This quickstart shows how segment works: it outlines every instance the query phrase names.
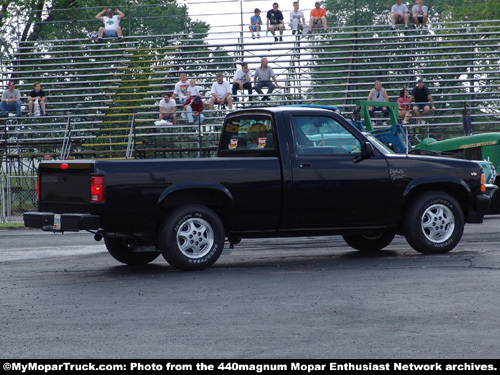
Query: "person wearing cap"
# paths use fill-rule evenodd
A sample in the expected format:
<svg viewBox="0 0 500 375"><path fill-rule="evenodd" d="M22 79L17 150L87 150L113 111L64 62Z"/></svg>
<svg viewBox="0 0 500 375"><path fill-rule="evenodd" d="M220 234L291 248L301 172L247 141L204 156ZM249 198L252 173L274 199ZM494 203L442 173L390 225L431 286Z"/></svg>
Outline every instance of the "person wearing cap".
<svg viewBox="0 0 500 375"><path fill-rule="evenodd" d="M418 119L420 124L425 124L425 120L424 122L420 117L427 116L430 110L436 111L430 91L425 85L423 79L417 79L417 86L413 89L409 101L410 105L415 99L415 103L412 109L413 111L413 115ZM422 114L419 112L422 111Z"/></svg>
<svg viewBox="0 0 500 375"><path fill-rule="evenodd" d="M409 16L409 12L408 8L406 4L402 4L402 0L395 0L395 4L392 6L391 11L391 29L395 31L395 25L398 24L404 24L405 31L408 27Z"/></svg>
<svg viewBox="0 0 500 375"><path fill-rule="evenodd" d="M41 88L41 86L39 82L35 82L33 86L35 88L29 93L28 98L29 117L30 116L32 116L35 103L38 101L38 105L39 105L42 116L46 116L46 108L45 104L46 96L45 92Z"/></svg>
<svg viewBox="0 0 500 375"><path fill-rule="evenodd" d="M272 9L267 12L267 28L275 37L275 41L278 41L278 37L275 36L275 29L278 28L280 33L279 41L283 41L282 37L285 25L284 24L284 18L282 12L278 8L279 6L277 2L275 2Z"/></svg>
<svg viewBox="0 0 500 375"><path fill-rule="evenodd" d="M252 35L252 39L255 39L255 35L254 32L256 32L257 36L257 38L261 38L259 33L261 29L262 21L260 14L261 12L259 8L255 8L253 17L251 15L249 28Z"/></svg>
<svg viewBox="0 0 500 375"><path fill-rule="evenodd" d="M186 113L187 120L190 125L201 125L204 120L204 115L202 114L204 103L200 96L196 95L197 96L192 96L188 97L184 106L184 110ZM198 129L193 127L194 130Z"/></svg>
<svg viewBox="0 0 500 375"><path fill-rule="evenodd" d="M230 110L232 106L231 87L229 82L225 81L222 73L218 73L217 76L216 82L214 82L211 89L211 93L212 97L211 97L209 105L209 109L212 111L214 104L223 104L221 105L227 104Z"/></svg>
<svg viewBox="0 0 500 375"><path fill-rule="evenodd" d="M304 13L300 10L299 9L299 3L300 2L296 1L292 3L294 8L290 13L290 21L289 26L291 27L292 31L292 35L304 33L305 35L308 31L308 26L305 22L305 18Z"/></svg>
<svg viewBox="0 0 500 375"><path fill-rule="evenodd" d="M98 42L101 43L103 37L117 37L120 42L122 39L122 30L119 24L121 20L126 16L117 8L115 10L116 15L113 15L113 11L109 8L105 8L95 16L97 20L104 23L104 27L100 27L98 31Z"/></svg>
<svg viewBox="0 0 500 375"><path fill-rule="evenodd" d="M244 62L239 70L238 68L234 74L233 81L232 90L232 94L237 102L238 98L236 97L238 89L242 90L247 89L249 95L252 95L252 81L251 83L252 76L251 72L248 67L248 64ZM250 96L249 100L251 101L252 97Z"/></svg>
<svg viewBox="0 0 500 375"><path fill-rule="evenodd" d="M321 1L317 0L315 3L315 8L311 10L310 14L309 31L307 32L311 33L315 24L321 23L324 31L327 31L326 14L326 10L323 8L321 8Z"/></svg>
<svg viewBox="0 0 500 375"><path fill-rule="evenodd" d="M21 96L20 91L15 88L15 83L11 80L8 84L8 89L3 92L1 99L0 105L1 109L2 117L7 117L7 112L12 111L16 111L16 116L21 117Z"/></svg>

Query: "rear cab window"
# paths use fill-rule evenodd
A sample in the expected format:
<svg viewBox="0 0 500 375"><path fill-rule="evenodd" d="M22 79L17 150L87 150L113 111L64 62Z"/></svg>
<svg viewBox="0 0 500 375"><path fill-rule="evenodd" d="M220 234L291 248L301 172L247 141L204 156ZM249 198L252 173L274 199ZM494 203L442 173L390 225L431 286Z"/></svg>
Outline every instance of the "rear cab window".
<svg viewBox="0 0 500 375"><path fill-rule="evenodd" d="M246 113L241 115L231 117L227 119L221 141L220 150L221 156L241 156L245 155L260 156L271 156L276 154L275 149L274 122L271 114L255 113Z"/></svg>

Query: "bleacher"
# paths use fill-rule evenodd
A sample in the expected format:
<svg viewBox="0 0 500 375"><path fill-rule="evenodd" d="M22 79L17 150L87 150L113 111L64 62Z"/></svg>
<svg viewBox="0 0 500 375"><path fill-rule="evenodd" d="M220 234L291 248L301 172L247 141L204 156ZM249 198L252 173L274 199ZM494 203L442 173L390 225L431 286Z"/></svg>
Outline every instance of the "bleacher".
<svg viewBox="0 0 500 375"><path fill-rule="evenodd" d="M465 104L472 115L475 132L500 130L500 115L498 111L500 88L500 22L484 22L476 21L465 26L460 23L436 23L428 30L391 30L386 26L330 28L328 32L296 37L286 30L283 42L275 42L271 35L252 40L250 36L232 32L215 34L203 39L191 39L186 44L179 35L126 36L122 43L111 39L100 45L88 39L49 40L26 43L20 47L14 60L4 67L0 81L4 88L8 80L14 80L23 97L27 97L35 81L39 81L47 95L47 117L27 117L27 100L22 101L26 108L21 118L11 117L5 120L0 148L8 155L38 158L47 153L56 158L112 157L116 158L208 156L213 154L221 124L227 108L208 109L211 87L217 72L222 71L229 82L242 60L248 63L252 71L258 67L261 57L267 57L282 87L273 93L271 102L263 102L255 95L251 103L246 92L240 91L234 109L251 106L311 103L338 106L348 118L359 101L365 100L375 81L381 80L392 101L396 101L401 87L413 88L417 78L423 78L430 89L438 111L429 116L426 133L438 139L462 134L462 110ZM178 126L157 126L159 101L165 91L172 92L181 72L186 72L189 78L195 78L204 98L206 119L199 131L194 131L180 115ZM144 39L165 40L164 47L144 47Z"/></svg>

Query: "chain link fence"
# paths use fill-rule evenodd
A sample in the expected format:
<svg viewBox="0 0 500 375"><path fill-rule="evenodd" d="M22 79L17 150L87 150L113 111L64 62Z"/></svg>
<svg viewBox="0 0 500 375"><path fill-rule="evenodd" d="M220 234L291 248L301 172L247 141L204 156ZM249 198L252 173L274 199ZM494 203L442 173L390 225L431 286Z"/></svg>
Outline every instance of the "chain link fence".
<svg viewBox="0 0 500 375"><path fill-rule="evenodd" d="M29 211L37 211L37 205L36 182L36 176L24 176L0 175L1 195L1 219L3 223L8 222L21 222L23 213Z"/></svg>

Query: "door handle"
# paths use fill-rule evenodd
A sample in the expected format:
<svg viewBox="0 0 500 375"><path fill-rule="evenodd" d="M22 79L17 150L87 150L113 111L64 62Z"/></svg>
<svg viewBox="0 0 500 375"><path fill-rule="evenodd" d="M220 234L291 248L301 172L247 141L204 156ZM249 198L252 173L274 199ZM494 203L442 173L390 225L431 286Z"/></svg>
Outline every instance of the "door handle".
<svg viewBox="0 0 500 375"><path fill-rule="evenodd" d="M310 168L311 166L311 164L309 163L301 163L299 164L300 168Z"/></svg>

